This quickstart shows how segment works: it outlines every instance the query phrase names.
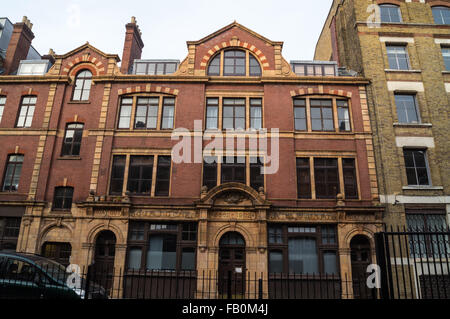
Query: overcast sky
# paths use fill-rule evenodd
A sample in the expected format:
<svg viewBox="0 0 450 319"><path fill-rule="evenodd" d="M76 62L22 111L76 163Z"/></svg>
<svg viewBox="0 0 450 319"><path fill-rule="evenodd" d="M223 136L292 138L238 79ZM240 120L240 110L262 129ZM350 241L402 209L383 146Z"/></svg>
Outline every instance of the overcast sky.
<svg viewBox="0 0 450 319"><path fill-rule="evenodd" d="M130 0L126 1L100 0L18 0L2 1L0 16L7 16L13 23L21 21L24 14L32 21L35 38L32 45L42 54L46 54L51 47L58 54L63 54L89 41L94 46L107 53L122 55L125 27L131 17L135 15L141 30L144 44L142 58L150 59L167 58L183 60L187 55L186 41L198 40L233 22L234 20L273 41L284 41L283 56L288 60L312 60L315 46L333 0L158 0Z"/></svg>

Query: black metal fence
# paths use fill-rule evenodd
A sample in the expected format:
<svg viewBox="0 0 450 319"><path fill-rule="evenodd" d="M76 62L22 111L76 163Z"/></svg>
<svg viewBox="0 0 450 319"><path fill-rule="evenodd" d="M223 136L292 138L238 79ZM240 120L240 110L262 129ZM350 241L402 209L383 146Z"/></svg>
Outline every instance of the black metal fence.
<svg viewBox="0 0 450 319"><path fill-rule="evenodd" d="M377 259L380 266L381 274L381 297L387 299L450 299L450 233L448 228L434 228L429 231L423 231L423 229L410 228L400 230L391 228L390 230L376 234L376 238Z"/></svg>
<svg viewBox="0 0 450 319"><path fill-rule="evenodd" d="M448 229L432 231L391 229L375 235L377 259L379 270L379 285L370 285L370 274L363 274L359 277L345 274L343 279L339 274L290 274L245 272L241 273L220 273L213 271L124 270L111 267L100 267L96 265L86 268L73 268L73 272L67 272L66 268L55 263L40 264L36 259L36 265L19 259L0 259L0 298L82 298L145 299L342 299L352 298L359 299L450 299L450 233Z"/></svg>

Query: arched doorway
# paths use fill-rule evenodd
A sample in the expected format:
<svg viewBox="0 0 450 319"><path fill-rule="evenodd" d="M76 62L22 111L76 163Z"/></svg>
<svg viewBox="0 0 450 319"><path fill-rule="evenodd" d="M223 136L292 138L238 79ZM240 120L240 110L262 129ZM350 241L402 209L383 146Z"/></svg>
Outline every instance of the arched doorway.
<svg viewBox="0 0 450 319"><path fill-rule="evenodd" d="M219 261L218 274L219 294L224 297L233 298L244 295L245 291L245 275L246 271L245 250L245 241L242 235L237 232L228 232L221 237L219 244Z"/></svg>
<svg viewBox="0 0 450 319"><path fill-rule="evenodd" d="M370 241L366 236L362 235L357 235L353 237L350 243L351 255L352 276L353 290L353 294L355 299L365 299L372 298L371 291L367 286L366 282L367 278L367 268L371 263L371 252Z"/></svg>
<svg viewBox="0 0 450 319"><path fill-rule="evenodd" d="M109 291L112 286L113 278L113 274L115 254L116 236L112 231L106 230L99 233L96 240L95 245L95 251L92 269L91 270L91 279Z"/></svg>

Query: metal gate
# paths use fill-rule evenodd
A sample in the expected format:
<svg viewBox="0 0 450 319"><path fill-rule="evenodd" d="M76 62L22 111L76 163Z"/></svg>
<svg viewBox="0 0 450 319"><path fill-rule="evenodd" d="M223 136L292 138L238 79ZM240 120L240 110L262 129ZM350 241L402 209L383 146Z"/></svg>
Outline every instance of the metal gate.
<svg viewBox="0 0 450 319"><path fill-rule="evenodd" d="M386 299L450 299L450 233L448 228L440 230L424 232L415 229L391 230L375 234L377 260L380 267L381 298Z"/></svg>

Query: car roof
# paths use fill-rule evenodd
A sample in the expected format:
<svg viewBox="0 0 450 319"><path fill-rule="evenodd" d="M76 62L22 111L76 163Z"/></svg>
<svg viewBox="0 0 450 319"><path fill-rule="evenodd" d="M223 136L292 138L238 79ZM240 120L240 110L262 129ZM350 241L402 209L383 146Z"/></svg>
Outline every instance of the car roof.
<svg viewBox="0 0 450 319"><path fill-rule="evenodd" d="M34 262L36 261L47 260L49 260L48 259L42 256L36 254L28 253L17 252L12 250L0 250L0 256L15 257L19 257L19 258Z"/></svg>

